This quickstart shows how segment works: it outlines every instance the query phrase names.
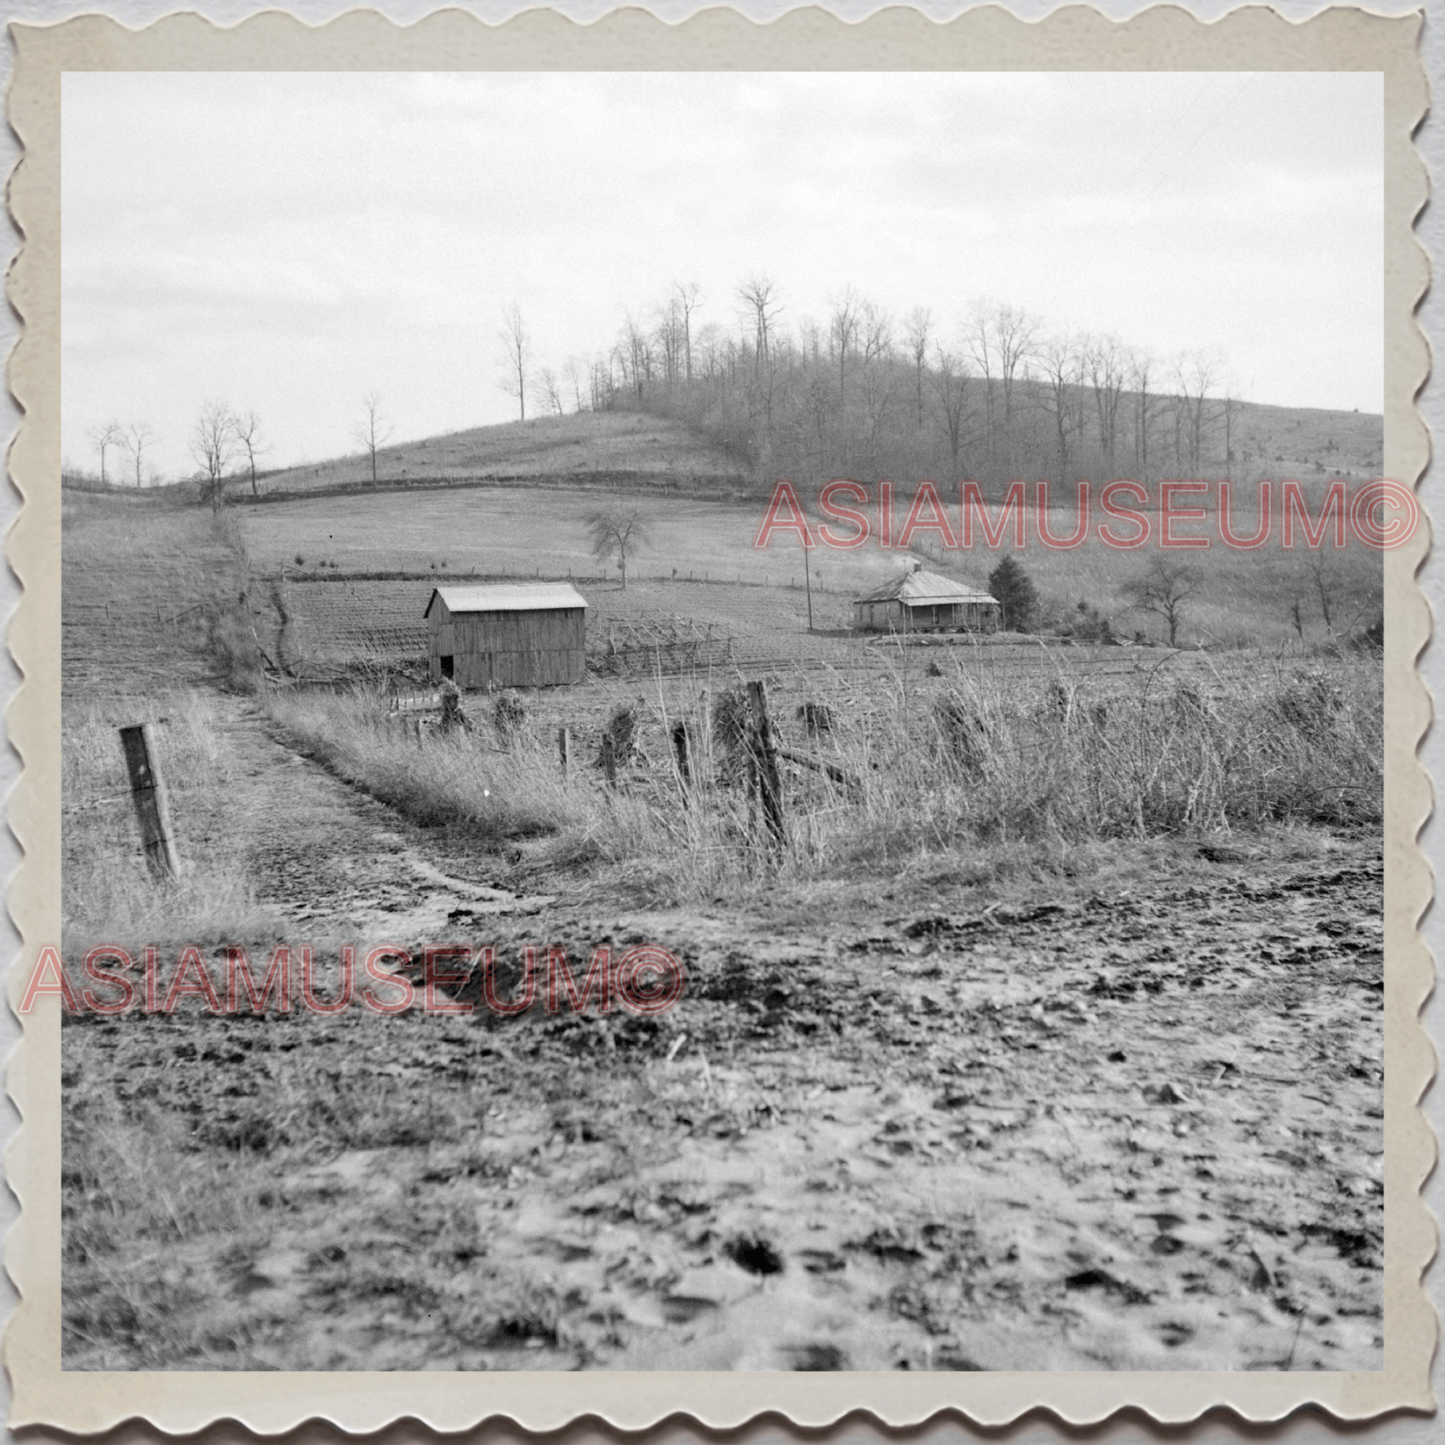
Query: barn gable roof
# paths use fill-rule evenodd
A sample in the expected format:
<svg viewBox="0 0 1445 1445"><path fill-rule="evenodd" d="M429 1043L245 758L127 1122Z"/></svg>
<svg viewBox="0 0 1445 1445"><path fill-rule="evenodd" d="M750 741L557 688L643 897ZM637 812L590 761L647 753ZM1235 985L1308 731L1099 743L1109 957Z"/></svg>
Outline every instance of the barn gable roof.
<svg viewBox="0 0 1445 1445"><path fill-rule="evenodd" d="M855 603L875 603L900 601L909 606L919 605L997 602L991 595L956 581L922 569L903 573L867 595L857 599Z"/></svg>
<svg viewBox="0 0 1445 1445"><path fill-rule="evenodd" d="M438 587L433 589L423 616L429 616L436 598L440 596L451 614L468 613L578 609L587 609L588 603L569 583L517 583Z"/></svg>

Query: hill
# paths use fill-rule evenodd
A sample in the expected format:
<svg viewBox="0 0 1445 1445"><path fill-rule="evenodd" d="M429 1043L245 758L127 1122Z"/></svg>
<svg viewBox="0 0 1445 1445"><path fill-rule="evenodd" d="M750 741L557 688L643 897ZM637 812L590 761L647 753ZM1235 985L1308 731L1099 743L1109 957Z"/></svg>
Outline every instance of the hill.
<svg viewBox="0 0 1445 1445"><path fill-rule="evenodd" d="M595 481L612 485L681 481L728 490L747 484L747 469L719 445L680 421L629 412L585 412L471 429L377 449L377 482L384 486L451 485L483 481L510 481L538 478ZM270 473L259 480L260 491L289 493L368 486L372 483L371 458L363 453Z"/></svg>

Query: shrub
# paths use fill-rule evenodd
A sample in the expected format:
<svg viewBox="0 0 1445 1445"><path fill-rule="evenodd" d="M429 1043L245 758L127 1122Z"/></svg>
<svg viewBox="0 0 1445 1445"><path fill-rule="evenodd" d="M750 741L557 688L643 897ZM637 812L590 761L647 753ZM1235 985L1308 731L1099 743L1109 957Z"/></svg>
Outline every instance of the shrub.
<svg viewBox="0 0 1445 1445"><path fill-rule="evenodd" d="M502 745L510 747L526 720L526 706L520 695L512 689L506 689L495 696L492 706L492 723Z"/></svg>

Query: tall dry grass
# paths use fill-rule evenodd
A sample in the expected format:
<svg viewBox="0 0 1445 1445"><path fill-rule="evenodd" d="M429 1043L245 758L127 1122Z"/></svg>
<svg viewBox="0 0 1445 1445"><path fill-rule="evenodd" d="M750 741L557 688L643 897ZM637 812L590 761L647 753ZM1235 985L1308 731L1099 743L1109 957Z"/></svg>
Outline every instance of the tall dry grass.
<svg viewBox="0 0 1445 1445"><path fill-rule="evenodd" d="M783 762L788 827L780 848L769 845L743 768L728 768L705 717L717 708L696 678L662 691L642 711L639 734L645 758L623 769L617 789L607 787L595 758L597 737L581 728L572 776L562 777L552 725L529 717L505 745L473 699L473 733L418 741L387 714L375 692L277 694L267 701L272 715L308 753L420 824L462 827L487 846L521 848L530 865L602 874L656 903L733 899L766 883L858 877L933 858L975 860L988 849L1068 846L1270 829L1377 824L1382 816L1382 700L1378 662L1352 659L1309 663L1234 662L1227 674L1173 665L1168 658L1120 681L1072 677L1061 668L1021 678L980 676L960 660L934 679L909 658L856 694L858 683L836 678L832 730L808 737L790 710L799 690L827 694L816 674L775 684L779 730L785 746L831 764L838 777ZM694 781L685 786L673 761L669 729L679 719L694 722Z"/></svg>

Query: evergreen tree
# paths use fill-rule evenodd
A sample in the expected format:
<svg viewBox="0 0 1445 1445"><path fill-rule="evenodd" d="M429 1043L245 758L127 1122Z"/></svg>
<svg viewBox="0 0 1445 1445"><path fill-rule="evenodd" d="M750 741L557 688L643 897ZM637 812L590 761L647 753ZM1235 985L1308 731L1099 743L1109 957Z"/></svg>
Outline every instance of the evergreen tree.
<svg viewBox="0 0 1445 1445"><path fill-rule="evenodd" d="M1010 555L1005 555L988 577L990 594L1001 604L1003 626L1006 630L1022 632L1029 631L1039 602L1036 589L1020 564Z"/></svg>

